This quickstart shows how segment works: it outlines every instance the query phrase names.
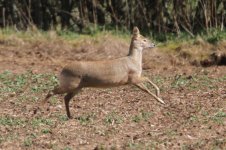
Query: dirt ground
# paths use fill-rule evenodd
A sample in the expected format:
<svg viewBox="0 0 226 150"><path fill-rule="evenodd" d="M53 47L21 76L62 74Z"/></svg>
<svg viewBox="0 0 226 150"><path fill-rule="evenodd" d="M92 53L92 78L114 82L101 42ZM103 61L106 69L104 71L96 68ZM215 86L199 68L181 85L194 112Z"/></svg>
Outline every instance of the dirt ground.
<svg viewBox="0 0 226 150"><path fill-rule="evenodd" d="M226 149L226 66L198 67L189 65L188 63L177 63L171 58L160 52L158 48L144 51L144 66L145 70L143 74L148 77L160 87L162 99L167 103L164 105L160 104L152 97L133 86L124 86L115 88L101 89L85 89L80 93L74 97L70 104L70 108L73 118L69 120L66 118L66 114L63 102L63 95L53 97L43 113L39 113L34 115L33 110L44 97L47 93L58 82L56 77L64 64L72 62L75 60L85 60L110 59L126 55L128 52L129 43L122 40L113 39L106 37L102 39L102 42L97 40L85 40L69 44L64 41L59 39L47 41L36 41L28 42L14 37L6 40L0 40L0 149L62 149L66 150L73 149L181 149ZM153 90L152 86L146 85L151 89Z"/></svg>

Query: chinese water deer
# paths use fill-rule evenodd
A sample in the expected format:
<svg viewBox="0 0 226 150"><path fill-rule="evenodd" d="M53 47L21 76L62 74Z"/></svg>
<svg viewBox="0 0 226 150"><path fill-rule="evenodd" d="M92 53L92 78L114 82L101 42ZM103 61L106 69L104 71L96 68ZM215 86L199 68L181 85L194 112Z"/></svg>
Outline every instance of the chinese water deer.
<svg viewBox="0 0 226 150"><path fill-rule="evenodd" d="M45 104L48 99L52 96L56 94L61 94L68 93L64 98L66 108L67 116L71 118L69 107L69 103L72 98L83 88L88 87L101 87L105 88L129 84L133 84L134 85L153 96L155 99L164 104L164 102L159 96L160 92L158 87L151 81L146 77L142 77L142 50L145 48L152 48L156 46L146 38L140 35L138 27L134 27L133 32L129 53L127 56L116 59L111 60L93 61L76 61L73 63L65 66L62 71L60 75L60 84L47 94L46 98L44 99L43 104ZM156 95L149 91L149 89L144 85L144 81L150 83L156 90Z"/></svg>

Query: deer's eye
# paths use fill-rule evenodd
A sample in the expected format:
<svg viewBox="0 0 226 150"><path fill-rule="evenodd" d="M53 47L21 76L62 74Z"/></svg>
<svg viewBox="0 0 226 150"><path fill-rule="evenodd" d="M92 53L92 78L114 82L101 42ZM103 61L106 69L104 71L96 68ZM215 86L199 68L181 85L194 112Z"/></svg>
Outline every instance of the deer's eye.
<svg viewBox="0 0 226 150"><path fill-rule="evenodd" d="M148 40L145 39L142 41L146 42Z"/></svg>

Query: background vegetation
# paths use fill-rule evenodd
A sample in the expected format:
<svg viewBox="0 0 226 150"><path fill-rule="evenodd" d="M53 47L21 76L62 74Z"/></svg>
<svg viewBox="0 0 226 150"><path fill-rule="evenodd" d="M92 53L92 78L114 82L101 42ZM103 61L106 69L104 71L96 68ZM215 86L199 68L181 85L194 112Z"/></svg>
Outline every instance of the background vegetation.
<svg viewBox="0 0 226 150"><path fill-rule="evenodd" d="M182 32L186 32L192 37L201 31L209 32L210 29L214 28L223 31L226 24L225 14L226 15L226 0L61 0L57 1L53 0L0 0L0 26L5 27L12 26L19 30L26 29L31 26L35 26L40 29L46 30L59 28L62 29L68 29L79 32L89 32L98 28L103 29L112 29L131 30L132 27L136 25L140 27L145 33L150 33L152 32L164 34L169 33L174 33L178 35Z"/></svg>

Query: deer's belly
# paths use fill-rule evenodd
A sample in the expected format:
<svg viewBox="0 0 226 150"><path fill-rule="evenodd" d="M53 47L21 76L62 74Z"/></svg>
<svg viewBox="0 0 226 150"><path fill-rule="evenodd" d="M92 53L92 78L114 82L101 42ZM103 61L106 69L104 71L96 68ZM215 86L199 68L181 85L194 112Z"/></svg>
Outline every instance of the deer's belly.
<svg viewBox="0 0 226 150"><path fill-rule="evenodd" d="M128 76L124 75L116 75L114 76L107 76L97 77L87 76L82 79L82 85L84 85L86 87L113 87L127 84L128 82Z"/></svg>

